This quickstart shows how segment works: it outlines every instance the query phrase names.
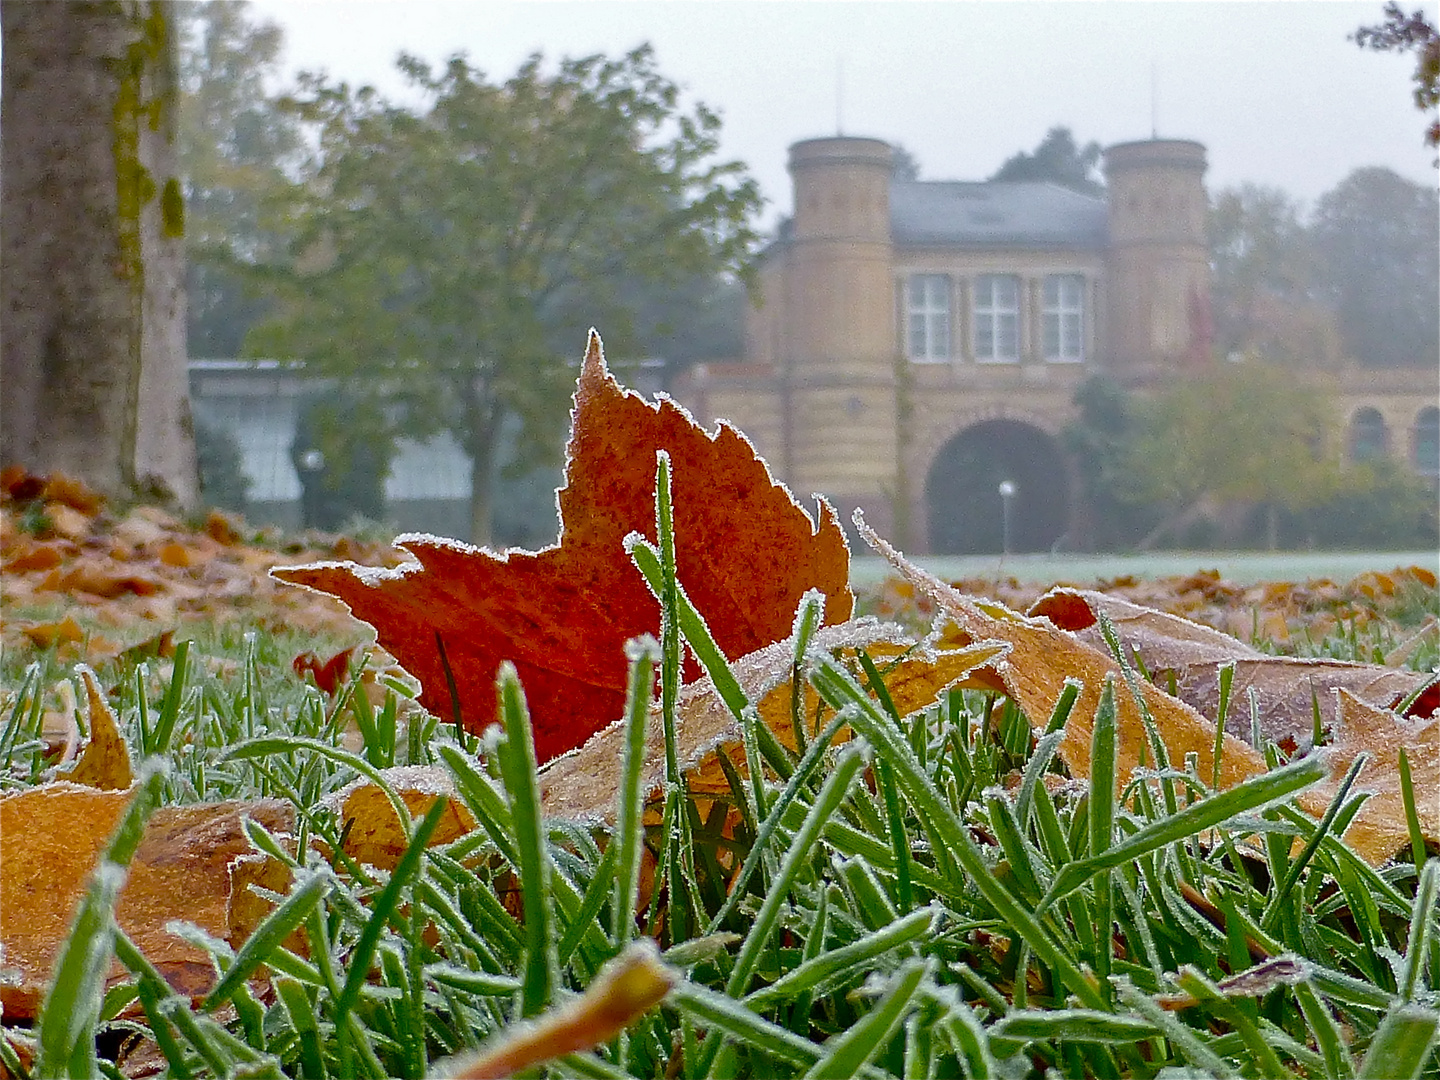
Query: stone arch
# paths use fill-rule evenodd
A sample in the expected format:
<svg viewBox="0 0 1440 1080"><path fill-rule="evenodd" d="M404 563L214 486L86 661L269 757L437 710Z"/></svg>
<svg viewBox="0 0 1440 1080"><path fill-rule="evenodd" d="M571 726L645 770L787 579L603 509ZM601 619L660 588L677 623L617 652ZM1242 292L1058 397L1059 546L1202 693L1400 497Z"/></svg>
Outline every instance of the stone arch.
<svg viewBox="0 0 1440 1080"><path fill-rule="evenodd" d="M1389 452L1389 433L1384 417L1377 408L1363 405L1352 414L1349 426L1349 455L1351 460L1358 463L1387 456Z"/></svg>
<svg viewBox="0 0 1440 1080"><path fill-rule="evenodd" d="M1429 406L1418 411L1411 433L1411 461L1416 470L1423 475L1434 477L1440 474L1440 408Z"/></svg>
<svg viewBox="0 0 1440 1080"><path fill-rule="evenodd" d="M1000 553L1005 535L1001 483L1008 480L1015 492L1011 499L1010 548L1012 552L1048 551L1065 532L1070 518L1069 472L1058 441L1039 426L1016 418L994 417L972 423L947 440L932 457L926 473L924 493L929 552L936 554Z"/></svg>

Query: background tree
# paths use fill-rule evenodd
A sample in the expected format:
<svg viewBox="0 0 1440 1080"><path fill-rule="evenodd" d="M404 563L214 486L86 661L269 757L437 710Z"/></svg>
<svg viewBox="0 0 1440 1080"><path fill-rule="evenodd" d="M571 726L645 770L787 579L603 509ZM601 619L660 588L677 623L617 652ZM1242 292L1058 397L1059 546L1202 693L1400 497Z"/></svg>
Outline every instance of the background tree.
<svg viewBox="0 0 1440 1080"><path fill-rule="evenodd" d="M1136 434L1126 447L1123 497L1129 502L1162 506L1167 515L1138 546L1148 548L1203 518L1240 506L1262 506L1268 516L1268 546L1275 547L1280 510L1296 511L1322 504L1338 490L1341 478L1338 448L1326 437L1337 428L1328 395L1314 382L1298 383L1291 374L1275 366L1250 362L1217 366L1200 377L1182 382L1140 404Z"/></svg>
<svg viewBox="0 0 1440 1080"><path fill-rule="evenodd" d="M6 3L1 7L4 137L0 150L0 306L4 329L0 357L0 459L41 471L61 469L111 492L157 484L188 503L196 498L196 461L188 403L183 275L184 202L176 166L176 81L172 10L166 2L143 0L135 3Z"/></svg>
<svg viewBox="0 0 1440 1080"><path fill-rule="evenodd" d="M921 168L918 160L909 149L900 144L892 143L892 177L897 180L906 181L916 181L920 179Z"/></svg>
<svg viewBox="0 0 1440 1080"><path fill-rule="evenodd" d="M1057 126L1050 129L1032 153L1019 152L1007 159L990 179L994 181L1050 181L1088 195L1102 196L1105 188L1098 172L1104 149L1095 141L1080 146L1067 126Z"/></svg>
<svg viewBox="0 0 1440 1080"><path fill-rule="evenodd" d="M1440 147L1440 115L1435 115L1440 107L1440 30L1418 9L1407 16L1399 3L1391 0L1384 7L1384 23L1359 29L1351 37L1363 48L1367 47L1379 51L1414 52L1416 57L1413 99L1418 110L1432 114L1432 119L1427 127L1425 138L1428 145Z"/></svg>
<svg viewBox="0 0 1440 1080"><path fill-rule="evenodd" d="M270 220L270 199L287 185L286 170L298 168L301 139L295 116L277 106L269 86L278 78L283 39L279 26L251 20L248 4L231 0L179 4L181 85L179 147L187 210L187 273L189 353L194 357L223 358L239 356L246 332L271 309L248 280L245 268L273 256L278 242L275 223Z"/></svg>
<svg viewBox="0 0 1440 1080"><path fill-rule="evenodd" d="M1211 258L1215 345L1221 356L1239 355L1313 369L1336 367L1344 358L1334 312L1315 298L1314 250L1302 218L1302 205L1279 188L1248 184L1217 191L1212 198L1208 223Z"/></svg>
<svg viewBox="0 0 1440 1080"><path fill-rule="evenodd" d="M270 355L300 357L317 370L347 378L354 390L384 397L413 437L451 431L472 463L471 538L484 543L491 537L491 492L504 422L518 419L523 460L556 459L575 368L588 325L601 326L612 356L634 355L636 341L632 282L671 283L743 270L757 238L750 223L760 201L757 187L737 163L712 163L720 119L703 106L683 109L677 87L658 72L648 45L617 59L600 56L561 60L552 74L535 55L510 79L496 85L458 56L437 73L419 61L402 57L401 68L426 102L417 108L388 103L372 90L307 79L297 106L317 146L295 191L289 261L272 276L282 307L248 345Z"/></svg>
<svg viewBox="0 0 1440 1080"><path fill-rule="evenodd" d="M1137 436L1137 402L1117 381L1099 374L1086 380L1077 390L1074 401L1079 410L1076 418L1062 432L1062 442L1075 461L1082 508L1076 546L1083 550L1118 550L1135 544L1156 522L1157 514L1151 506L1125 498L1130 486L1127 473L1131 445Z"/></svg>
<svg viewBox="0 0 1440 1080"><path fill-rule="evenodd" d="M1435 240L1440 233L1440 198L1435 190L1407 181L1387 168L1358 168L1318 201L1310 224L1320 295L1335 309L1347 352L1363 364L1374 367L1433 366L1440 351L1440 251Z"/></svg>

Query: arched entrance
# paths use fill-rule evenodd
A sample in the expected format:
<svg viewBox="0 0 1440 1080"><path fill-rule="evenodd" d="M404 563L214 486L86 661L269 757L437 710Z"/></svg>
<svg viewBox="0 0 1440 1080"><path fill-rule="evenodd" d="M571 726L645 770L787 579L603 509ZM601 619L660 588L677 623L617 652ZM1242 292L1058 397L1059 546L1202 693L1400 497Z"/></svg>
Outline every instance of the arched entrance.
<svg viewBox="0 0 1440 1080"><path fill-rule="evenodd" d="M1001 553L1006 539L1005 503L1009 502L1009 550L1014 553L1049 551L1068 527L1070 500L1067 467L1056 441L1047 433L1025 422L992 418L969 427L943 445L929 468L925 488L931 554ZM1000 493L1007 483L1008 498Z"/></svg>

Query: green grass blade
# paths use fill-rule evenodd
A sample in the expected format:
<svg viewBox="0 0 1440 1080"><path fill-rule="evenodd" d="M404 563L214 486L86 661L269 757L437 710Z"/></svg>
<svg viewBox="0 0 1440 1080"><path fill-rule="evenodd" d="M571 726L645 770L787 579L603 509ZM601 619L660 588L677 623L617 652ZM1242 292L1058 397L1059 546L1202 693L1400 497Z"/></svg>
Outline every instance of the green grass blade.
<svg viewBox="0 0 1440 1080"><path fill-rule="evenodd" d="M820 1055L820 1048L809 1040L765 1019L742 1003L731 997L690 982L683 982L672 988L666 1002L712 1033L711 1038L726 1036L743 1043L752 1049L797 1066L810 1066Z"/></svg>
<svg viewBox="0 0 1440 1080"><path fill-rule="evenodd" d="M689 600L683 589L677 586L676 601L679 629L725 704L737 721L749 701L701 615ZM627 538L627 546L633 560L658 600L665 586L661 552L652 544L636 533Z"/></svg>
<svg viewBox="0 0 1440 1080"><path fill-rule="evenodd" d="M869 747L854 742L843 751L801 826L792 839L792 843L737 955L734 967L726 985L726 993L733 997L740 997L747 988L762 950L766 947L792 883L811 855L826 822L848 795L851 784L862 766Z"/></svg>
<svg viewBox="0 0 1440 1080"><path fill-rule="evenodd" d="M391 804L404 830L408 833L413 824L408 808L378 769L363 758L341 748L314 738L282 735L266 735L248 739L231 747L220 756L220 762L260 759L277 754L287 754L302 750L310 752L352 769L377 786Z"/></svg>
<svg viewBox="0 0 1440 1080"><path fill-rule="evenodd" d="M775 832L796 800L800 792L822 765L824 753L847 720L838 716L832 719L824 730L809 744L803 757L788 781L786 787L771 807L767 818L760 825L753 843L727 897L708 924L705 934L716 932L737 902L744 896L751 877L761 864Z"/></svg>
<svg viewBox="0 0 1440 1080"><path fill-rule="evenodd" d="M871 932L851 943L819 954L787 972L775 982L752 993L745 1000L749 1005L788 1000L805 991L823 993L846 979L875 966L879 959L929 935L936 923L940 909L933 905L904 915L888 926Z"/></svg>
<svg viewBox="0 0 1440 1080"><path fill-rule="evenodd" d="M1318 782L1328 774L1328 769L1318 756L1310 756L1250 779L1217 795L1213 795L1170 816L1160 818L1105 851L1061 868L1040 906L1042 910L1080 886L1097 874L1131 862L1160 848L1216 826L1235 816L1290 796Z"/></svg>
<svg viewBox="0 0 1440 1080"><path fill-rule="evenodd" d="M1013 1010L996 1022L990 1030L991 1038L1002 1038L1020 1042L1058 1040L1069 1040L1109 1044L1129 1044L1161 1034L1161 1030L1148 1019L1086 1009L1057 1009L1053 1010Z"/></svg>
<svg viewBox="0 0 1440 1080"><path fill-rule="evenodd" d="M1050 736L1063 731L1083 686L1081 681L1072 677L1066 677L1056 703L1048 720L1043 735Z"/></svg>
<svg viewBox="0 0 1440 1080"><path fill-rule="evenodd" d="M531 723L514 667L504 662L497 677L505 736L497 749L501 772L509 795L516 837L526 956L521 1013L526 1017L537 1015L551 1003L558 980L558 960L554 930L554 903L551 868L543 822Z"/></svg>
<svg viewBox="0 0 1440 1080"><path fill-rule="evenodd" d="M597 917L607 898L615 901L616 885L615 873L619 850L618 844L612 842L606 848L578 907L566 915L567 924L557 949L557 961L561 969L568 965L581 945L599 925ZM631 898L629 923L633 928L634 910L638 901L638 891ZM564 912L561 895L557 890L557 905Z"/></svg>
<svg viewBox="0 0 1440 1080"><path fill-rule="evenodd" d="M1421 872L1413 907L1405 955L1405 961L1399 988L1399 996L1403 1001L1414 1002L1420 985L1425 963L1430 950L1429 943L1434 936L1437 913L1437 901L1440 897L1440 859L1432 859L1426 862Z"/></svg>
<svg viewBox="0 0 1440 1080"><path fill-rule="evenodd" d="M1218 689L1219 693L1217 711L1215 719L1216 732L1212 753L1211 791L1220 791L1224 738L1235 671L1234 660L1222 664L1218 670Z"/></svg>
<svg viewBox="0 0 1440 1080"><path fill-rule="evenodd" d="M1095 979L1085 974L1036 920L1030 911L1015 899L989 868L971 836L944 795L936 788L919 763L907 741L854 680L831 656L811 651L811 680L818 693L837 710L846 709L853 727L886 758L913 807L939 830L952 858L957 859L975 887L1003 920L1030 945L1036 956L1054 970L1063 984L1087 1006L1102 1009L1107 1005Z"/></svg>
<svg viewBox="0 0 1440 1080"><path fill-rule="evenodd" d="M1092 763L1089 791L1089 854L1092 859L1111 851L1114 839L1117 725L1113 678L1106 676L1093 724L1091 744ZM1113 900L1109 867L1094 875L1091 899L1095 931L1094 969L1103 986L1107 986L1113 960ZM1101 624L1108 629L1112 650L1118 649L1118 643L1113 642L1113 628L1106 622Z"/></svg>
<svg viewBox="0 0 1440 1080"><path fill-rule="evenodd" d="M1412 860L1417 869L1424 865L1426 858L1426 845L1417 810L1411 770L1406 749L1403 745L1399 750L1398 759L1398 768L1403 804L1411 846Z"/></svg>
<svg viewBox="0 0 1440 1080"><path fill-rule="evenodd" d="M1308 865L1324 838L1328 834L1360 771L1370 759L1370 754L1361 752L1352 762L1336 793L1332 798L1317 827L1298 857L1290 861L1280 887L1274 892L1260 921L1261 928L1267 932L1273 932L1278 918L1285 909L1286 901L1304 869Z"/></svg>
<svg viewBox="0 0 1440 1080"><path fill-rule="evenodd" d="M1064 730L1048 732L1038 740L1034 751L1026 765L1016 801L1015 812L1018 827L1022 835L1028 832L1037 786L1041 785L1041 778L1048 768L1058 747L1064 736ZM1067 680L1067 685L1080 686L1073 680Z"/></svg>
<svg viewBox="0 0 1440 1080"><path fill-rule="evenodd" d="M645 742L653 685L653 669L659 653L659 644L652 638L640 638L626 644L630 665L626 704L625 741L621 783L618 795L616 832L611 845L617 852L614 909L612 913L612 936L617 946L625 944L635 935L634 911L638 900L639 874L644 842L643 825L643 801L646 793L641 791L640 779L645 760Z"/></svg>
<svg viewBox="0 0 1440 1080"><path fill-rule="evenodd" d="M1210 1076L1227 1080L1241 1075L1234 1067L1208 1045L1209 1040L1198 1031L1184 1023L1178 1016L1160 1006L1147 994L1135 986L1128 978L1116 977L1111 980L1121 1002L1138 1014L1140 1019L1150 1022L1188 1062Z"/></svg>
<svg viewBox="0 0 1440 1080"><path fill-rule="evenodd" d="M823 1047L823 1055L804 1073L805 1079L854 1076L886 1047L900 1027L913 1004L930 965L926 961L915 959L904 964L893 978L890 987L880 1001L855 1024L826 1042Z"/></svg>
<svg viewBox="0 0 1440 1080"><path fill-rule="evenodd" d="M448 805L446 797L436 799L414 831L410 841L385 886L373 902L371 912L348 958L349 970L334 1008L336 1028L347 1031L351 1013L366 983L384 928L399 904L402 892L418 872L428 842L438 825Z"/></svg>
<svg viewBox="0 0 1440 1080"><path fill-rule="evenodd" d="M308 917L310 913L319 904L333 881L327 874L314 874L303 880L291 892L256 928L246 940L221 979L205 998L201 1010L209 1013L228 1000L261 965L267 963L271 955Z"/></svg>
<svg viewBox="0 0 1440 1080"><path fill-rule="evenodd" d="M117 959L136 977L139 1000L150 1023L153 1036L166 1061L168 1074L178 1080L189 1080L193 1076L184 1054L160 1005L172 996L173 992L159 971L149 961L123 930L117 927L115 934L115 951Z"/></svg>
<svg viewBox="0 0 1440 1080"><path fill-rule="evenodd" d="M1358 1074L1360 1080L1419 1080L1440 1034L1440 1012L1406 1003L1398 1005L1388 1012L1375 1033Z"/></svg>
<svg viewBox="0 0 1440 1080"><path fill-rule="evenodd" d="M277 997L289 1018L299 1045L299 1073L302 1080L324 1080L328 1076L323 1049L323 1044L313 1005L303 985L287 976L278 976L273 980Z"/></svg>
<svg viewBox="0 0 1440 1080"><path fill-rule="evenodd" d="M455 780L457 791L480 825L505 860L515 867L520 862L515 840L512 814L503 794L497 790L493 782L478 766L477 762L457 746L447 743L440 743L437 752Z"/></svg>
<svg viewBox="0 0 1440 1080"><path fill-rule="evenodd" d="M1347 1080L1354 1075L1354 1065L1348 1050L1345 1037L1338 1023L1309 980L1302 980L1293 985L1292 990L1325 1065L1325 1075L1334 1080Z"/></svg>

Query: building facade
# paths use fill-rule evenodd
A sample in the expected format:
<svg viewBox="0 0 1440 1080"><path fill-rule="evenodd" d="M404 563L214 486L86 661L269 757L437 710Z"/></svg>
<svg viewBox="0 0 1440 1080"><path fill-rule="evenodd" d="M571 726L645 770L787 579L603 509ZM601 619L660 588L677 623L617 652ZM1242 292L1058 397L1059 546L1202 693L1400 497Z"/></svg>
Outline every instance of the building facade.
<svg viewBox="0 0 1440 1080"><path fill-rule="evenodd" d="M723 417L747 433L780 479L798 493L823 492L843 513L860 506L871 523L912 551L939 553L994 550L1040 550L1084 544L1085 522L1060 434L1075 415L1074 394L1084 380L1100 372L1143 392L1206 362L1212 350L1205 147L1189 140L1157 139L1113 145L1105 152L1106 197L1094 198L1048 182L913 182L894 178L891 146L878 139L835 137L800 141L789 150L795 210L762 258L759 301L750 312L742 361L696 366L674 390L702 423ZM1435 472L1437 374L1433 368L1382 372L1355 369L1337 377L1354 457L1387 453Z"/></svg>

